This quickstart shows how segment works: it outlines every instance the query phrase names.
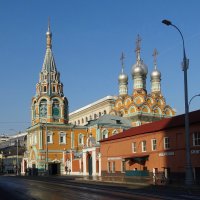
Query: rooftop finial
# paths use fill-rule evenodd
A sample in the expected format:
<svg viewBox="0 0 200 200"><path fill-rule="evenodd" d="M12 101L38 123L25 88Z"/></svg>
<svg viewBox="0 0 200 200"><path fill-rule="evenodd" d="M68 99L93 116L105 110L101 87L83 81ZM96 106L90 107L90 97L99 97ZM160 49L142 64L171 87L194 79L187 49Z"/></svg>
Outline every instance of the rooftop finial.
<svg viewBox="0 0 200 200"><path fill-rule="evenodd" d="M124 73L124 62L125 56L123 52L122 53L120 59L121 60L122 68L122 73Z"/></svg>
<svg viewBox="0 0 200 200"><path fill-rule="evenodd" d="M156 70L157 68L157 58L158 52L156 48L155 47L153 54L152 55L154 58L154 66Z"/></svg>
<svg viewBox="0 0 200 200"><path fill-rule="evenodd" d="M141 44L141 38L139 34L138 35L136 41L136 49L135 49L137 60L140 60L140 56Z"/></svg>
<svg viewBox="0 0 200 200"><path fill-rule="evenodd" d="M47 41L47 48L51 48L52 47L52 43L51 45L52 42L51 39L52 35L50 29L50 16L48 19L48 29L46 33Z"/></svg>
<svg viewBox="0 0 200 200"><path fill-rule="evenodd" d="M48 17L48 32L50 32L50 17Z"/></svg>

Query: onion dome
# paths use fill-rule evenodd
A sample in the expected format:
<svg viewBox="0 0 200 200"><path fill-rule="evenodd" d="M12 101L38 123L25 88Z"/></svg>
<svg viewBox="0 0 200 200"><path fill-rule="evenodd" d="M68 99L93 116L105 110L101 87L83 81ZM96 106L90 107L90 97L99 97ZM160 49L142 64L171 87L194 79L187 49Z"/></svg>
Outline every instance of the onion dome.
<svg viewBox="0 0 200 200"><path fill-rule="evenodd" d="M135 63L132 67L132 68L131 72L133 80L135 76L143 76L145 77L147 75L148 71L147 67L143 62L143 61L140 56L140 49L141 49L140 45L141 39L139 35L138 36L138 37L136 41L136 51L135 49L136 55L136 65Z"/></svg>
<svg viewBox="0 0 200 200"><path fill-rule="evenodd" d="M124 72L124 61L125 57L123 51L120 59L122 63L122 70L119 76L118 75L118 79L119 83L122 83L127 84L128 82L128 77Z"/></svg>
<svg viewBox="0 0 200 200"><path fill-rule="evenodd" d="M128 81L128 76L122 72L118 77L119 84L120 83L127 83Z"/></svg>
<svg viewBox="0 0 200 200"><path fill-rule="evenodd" d="M151 92L155 93L156 91L156 93L161 92L161 74L159 70L157 68L157 62L156 60L158 53L156 49L155 48L153 53L154 61L154 69L151 74Z"/></svg>
<svg viewBox="0 0 200 200"><path fill-rule="evenodd" d="M131 72L132 76L132 77L139 76L146 76L148 72L147 66L144 64L142 60L137 60L136 64L133 65L132 68Z"/></svg>
<svg viewBox="0 0 200 200"><path fill-rule="evenodd" d="M158 71L156 67L152 72L151 75L151 79L161 79L161 72L159 70Z"/></svg>
<svg viewBox="0 0 200 200"><path fill-rule="evenodd" d="M157 68L157 60L156 60L158 53L156 49L155 48L153 53L154 61L154 69L151 74L151 80L160 80L161 78L161 73Z"/></svg>

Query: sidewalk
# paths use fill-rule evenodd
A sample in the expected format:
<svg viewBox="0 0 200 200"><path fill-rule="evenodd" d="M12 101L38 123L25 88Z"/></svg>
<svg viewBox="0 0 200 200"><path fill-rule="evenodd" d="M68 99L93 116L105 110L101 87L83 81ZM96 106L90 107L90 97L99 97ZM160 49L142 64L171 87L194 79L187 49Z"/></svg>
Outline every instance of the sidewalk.
<svg viewBox="0 0 200 200"><path fill-rule="evenodd" d="M138 179L119 177L111 177L87 176L77 177L76 175L75 179L76 181L85 182L90 182L96 184L102 184L106 183L108 184L124 186L133 187L138 187L142 188L143 187L148 188L146 187L152 188L178 190L187 190L188 192L188 193L200 195L200 185L193 185L189 187L189 186L181 184L172 184L158 185L154 185L152 181L148 180L145 181L145 183L142 179Z"/></svg>

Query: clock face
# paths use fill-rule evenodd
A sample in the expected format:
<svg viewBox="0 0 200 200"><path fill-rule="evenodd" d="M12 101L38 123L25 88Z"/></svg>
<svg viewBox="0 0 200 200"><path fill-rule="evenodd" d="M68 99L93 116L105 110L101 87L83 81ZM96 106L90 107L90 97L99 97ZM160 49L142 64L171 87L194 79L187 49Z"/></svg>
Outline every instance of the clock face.
<svg viewBox="0 0 200 200"><path fill-rule="evenodd" d="M46 105L41 105L40 108L40 116L42 117L46 117L47 115L47 109Z"/></svg>

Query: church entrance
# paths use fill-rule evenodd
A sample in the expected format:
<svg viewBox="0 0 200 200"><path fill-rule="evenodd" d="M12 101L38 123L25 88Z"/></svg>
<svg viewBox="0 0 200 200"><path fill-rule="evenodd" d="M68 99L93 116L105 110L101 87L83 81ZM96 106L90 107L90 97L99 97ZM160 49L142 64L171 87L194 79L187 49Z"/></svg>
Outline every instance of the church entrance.
<svg viewBox="0 0 200 200"><path fill-rule="evenodd" d="M49 167L49 175L59 175L60 173L60 163L50 163L48 167Z"/></svg>

